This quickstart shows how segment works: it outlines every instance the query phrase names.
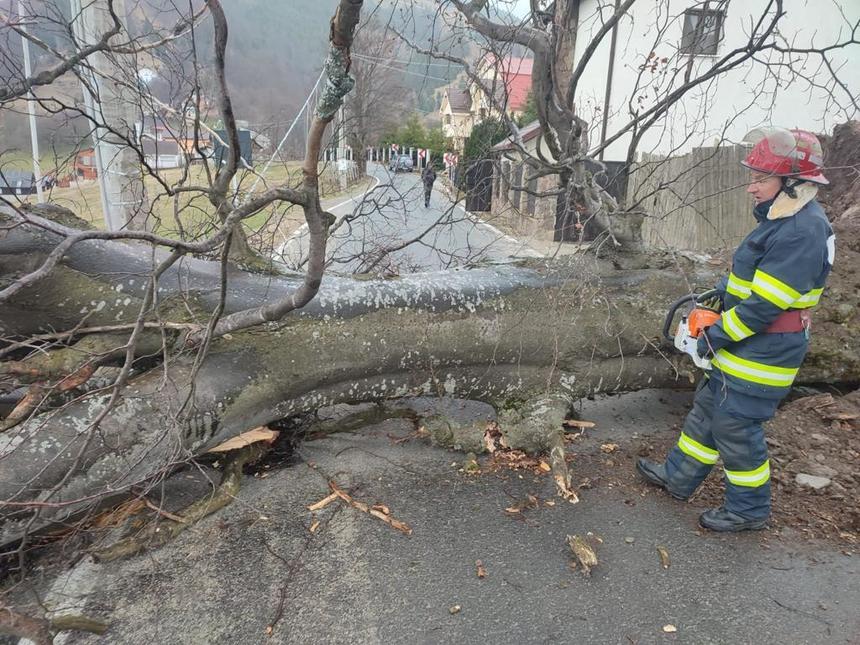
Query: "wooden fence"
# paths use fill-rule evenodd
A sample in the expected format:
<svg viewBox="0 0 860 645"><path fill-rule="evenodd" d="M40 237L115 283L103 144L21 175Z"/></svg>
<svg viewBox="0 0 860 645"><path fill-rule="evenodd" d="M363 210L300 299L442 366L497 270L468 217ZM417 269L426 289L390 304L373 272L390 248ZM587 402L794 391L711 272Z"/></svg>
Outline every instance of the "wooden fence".
<svg viewBox="0 0 860 645"><path fill-rule="evenodd" d="M745 192L748 171L739 163L749 150L740 146L698 147L686 155L668 158L663 156L644 153L630 175L627 194L627 204L648 213L643 225L643 240L651 247L696 250L733 249L756 224L752 214L752 201Z"/></svg>

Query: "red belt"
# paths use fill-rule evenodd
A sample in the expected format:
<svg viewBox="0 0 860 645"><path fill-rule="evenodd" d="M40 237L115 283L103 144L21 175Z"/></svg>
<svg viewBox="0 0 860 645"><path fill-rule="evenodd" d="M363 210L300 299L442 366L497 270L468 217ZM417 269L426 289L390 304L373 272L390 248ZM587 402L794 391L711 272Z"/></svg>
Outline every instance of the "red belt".
<svg viewBox="0 0 860 645"><path fill-rule="evenodd" d="M765 333L788 333L805 331L810 327L811 321L811 313L807 310L792 310L781 313L765 330Z"/></svg>

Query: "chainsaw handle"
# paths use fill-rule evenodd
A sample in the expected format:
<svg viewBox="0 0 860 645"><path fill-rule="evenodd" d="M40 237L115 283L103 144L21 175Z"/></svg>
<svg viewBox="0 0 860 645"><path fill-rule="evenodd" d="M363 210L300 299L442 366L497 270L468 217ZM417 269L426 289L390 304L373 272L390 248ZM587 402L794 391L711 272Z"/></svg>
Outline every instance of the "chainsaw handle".
<svg viewBox="0 0 860 645"><path fill-rule="evenodd" d="M695 294L689 294L680 298L671 304L666 315L662 331L664 338L670 341L674 341L674 336L671 332L672 324L678 309L684 304L689 303L695 306L698 296Z"/></svg>
<svg viewBox="0 0 860 645"><path fill-rule="evenodd" d="M672 328L672 324L677 311L684 303L690 303L694 309L698 303L708 299L719 293L719 289L711 289L699 294L689 294L680 298L670 305L669 309L665 318L662 332L664 337L670 341L674 341L674 336L671 332Z"/></svg>

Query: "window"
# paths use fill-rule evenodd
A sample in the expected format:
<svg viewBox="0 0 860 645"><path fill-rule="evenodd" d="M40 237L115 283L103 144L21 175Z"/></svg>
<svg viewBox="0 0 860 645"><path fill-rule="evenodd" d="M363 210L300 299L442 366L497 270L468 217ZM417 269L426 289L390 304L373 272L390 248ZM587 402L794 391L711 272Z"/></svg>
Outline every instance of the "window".
<svg viewBox="0 0 860 645"><path fill-rule="evenodd" d="M687 9L684 15L684 21L681 48L681 52L693 55L716 55L722 36L724 14L723 10L714 10L705 8Z"/></svg>
<svg viewBox="0 0 860 645"><path fill-rule="evenodd" d="M451 123L452 118L451 115L445 115L444 118L444 124L446 125L450 125Z"/></svg>

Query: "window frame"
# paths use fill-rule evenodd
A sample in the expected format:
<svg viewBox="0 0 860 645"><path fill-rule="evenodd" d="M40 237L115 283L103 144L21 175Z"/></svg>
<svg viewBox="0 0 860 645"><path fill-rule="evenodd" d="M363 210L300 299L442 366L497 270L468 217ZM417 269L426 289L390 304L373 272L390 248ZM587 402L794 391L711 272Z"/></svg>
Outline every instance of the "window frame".
<svg viewBox="0 0 860 645"><path fill-rule="evenodd" d="M710 7L706 4L689 8L684 11L681 38L679 49L682 54L692 56L712 57L718 55L724 36L726 12L722 3L716 7ZM711 44L704 38L714 32L704 32L704 26L705 20L710 17L717 18L716 37L712 47L705 50L703 46ZM687 28L688 21L692 16L696 16L698 20L691 33Z"/></svg>

